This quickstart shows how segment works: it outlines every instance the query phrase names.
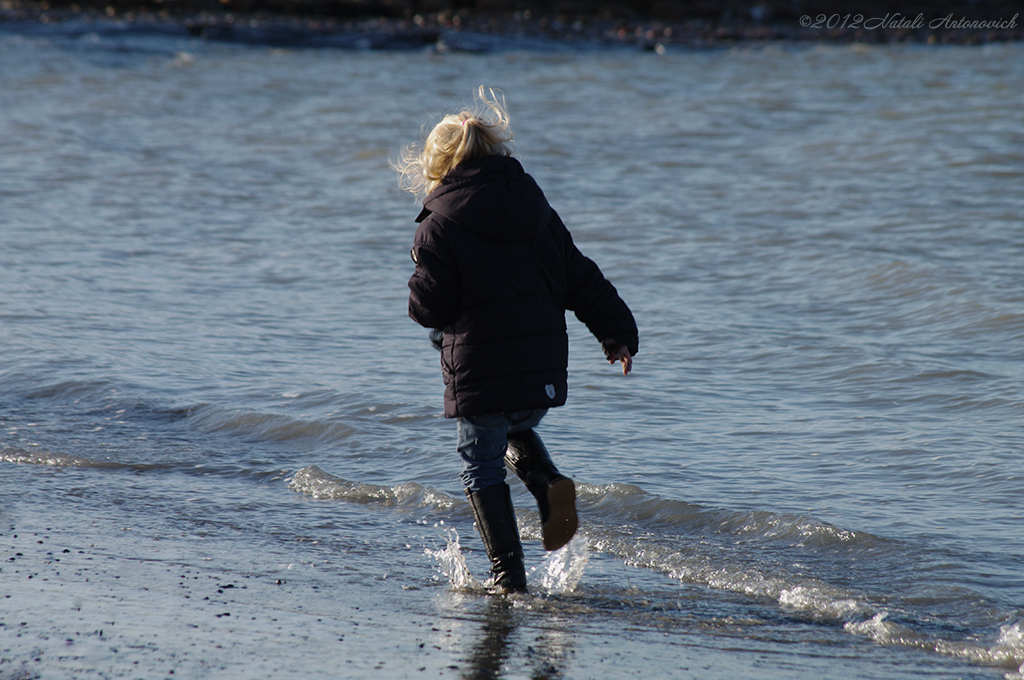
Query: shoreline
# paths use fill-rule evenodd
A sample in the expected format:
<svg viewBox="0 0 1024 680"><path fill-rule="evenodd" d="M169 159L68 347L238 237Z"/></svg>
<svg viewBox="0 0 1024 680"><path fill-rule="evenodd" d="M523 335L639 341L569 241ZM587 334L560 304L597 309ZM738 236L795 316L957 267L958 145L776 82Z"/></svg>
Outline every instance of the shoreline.
<svg viewBox="0 0 1024 680"><path fill-rule="evenodd" d="M231 11L231 0L220 3L220 8L189 11L183 5L171 10L158 0L137 8L119 7L104 2L61 4L44 0L1 0L0 5L0 28L63 26L75 32L84 24L89 32L148 33L189 36L212 41L290 48L328 48L393 50L434 48L438 51L487 52L518 46L628 47L660 53L671 47L709 48L781 42L811 44L945 44L970 45L1024 41L1024 20L1018 14L974 16L945 7L935 8L939 16L880 11L877 15L824 13L777 16L759 5L722 12L718 16L615 14L592 12L539 12L528 10L444 10L395 16L367 16L277 11L272 4L263 9ZM310 5L295 5L296 9L309 9Z"/></svg>

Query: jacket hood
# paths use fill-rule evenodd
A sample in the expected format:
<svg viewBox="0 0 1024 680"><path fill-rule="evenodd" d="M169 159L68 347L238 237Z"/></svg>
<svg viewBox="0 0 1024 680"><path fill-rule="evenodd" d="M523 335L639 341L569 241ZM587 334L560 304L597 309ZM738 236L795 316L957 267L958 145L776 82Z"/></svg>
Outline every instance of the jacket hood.
<svg viewBox="0 0 1024 680"><path fill-rule="evenodd" d="M425 198L423 211L416 221L421 221L431 213L436 213L457 223L492 241L515 242L532 238L550 220L551 210L542 191L530 175L526 174L518 160L510 157L491 156L463 163L451 170L440 185Z"/></svg>

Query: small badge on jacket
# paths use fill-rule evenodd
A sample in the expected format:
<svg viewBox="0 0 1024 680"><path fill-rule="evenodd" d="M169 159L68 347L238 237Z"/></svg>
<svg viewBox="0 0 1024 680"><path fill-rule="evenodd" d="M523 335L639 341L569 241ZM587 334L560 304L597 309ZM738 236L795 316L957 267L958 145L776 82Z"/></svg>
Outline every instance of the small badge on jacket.
<svg viewBox="0 0 1024 680"><path fill-rule="evenodd" d="M545 392L549 399L554 399L556 395L556 391L554 385L550 384L545 384Z"/></svg>

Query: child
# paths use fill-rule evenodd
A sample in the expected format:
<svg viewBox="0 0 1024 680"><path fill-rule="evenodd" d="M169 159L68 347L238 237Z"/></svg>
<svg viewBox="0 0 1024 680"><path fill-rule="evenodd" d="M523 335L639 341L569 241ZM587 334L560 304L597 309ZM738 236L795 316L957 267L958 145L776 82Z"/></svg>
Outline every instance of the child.
<svg viewBox="0 0 1024 680"><path fill-rule="evenodd" d="M458 419L458 450L463 462L462 480L492 566L491 586L502 592L526 590L523 555L505 471L506 463L536 498L542 525L542 543L547 550L559 549L571 539L578 526L574 482L559 473L534 429L548 409L566 402L568 343L564 312L571 309L600 341L609 363L621 362L624 376L630 372L638 346L638 331L632 314L594 262L582 255L535 181L511 155L513 135L503 100L481 85L476 109L445 116L430 132L424 144L408 146L396 166L405 188L424 198L411 253L416 268L409 281L409 315L427 329L441 353L445 417Z"/></svg>

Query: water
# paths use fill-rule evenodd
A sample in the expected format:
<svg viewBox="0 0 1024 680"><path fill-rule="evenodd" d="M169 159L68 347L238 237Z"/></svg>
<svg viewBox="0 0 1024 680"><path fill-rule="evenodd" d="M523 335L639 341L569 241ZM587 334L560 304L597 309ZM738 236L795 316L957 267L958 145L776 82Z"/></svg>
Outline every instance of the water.
<svg viewBox="0 0 1024 680"><path fill-rule="evenodd" d="M0 33L0 557L0 678L101 677L378 677L1020 678L1024 673L1024 476L1024 361L1024 52L1022 46L946 47L758 46L730 51L514 50L485 54L277 50L206 43L165 35L50 29ZM598 345L572 320L569 404L550 413L540 430L563 470L578 480L583 525L578 539L554 556L541 551L536 514L521 484L513 484L533 590L527 597L493 598L481 589L487 566L457 479L453 423L443 420L437 355L404 310L415 202L399 192L387 161L438 112L460 105L480 82L501 87L508 97L520 155L587 254L597 260L635 311L642 347L628 379L603 362Z"/></svg>

